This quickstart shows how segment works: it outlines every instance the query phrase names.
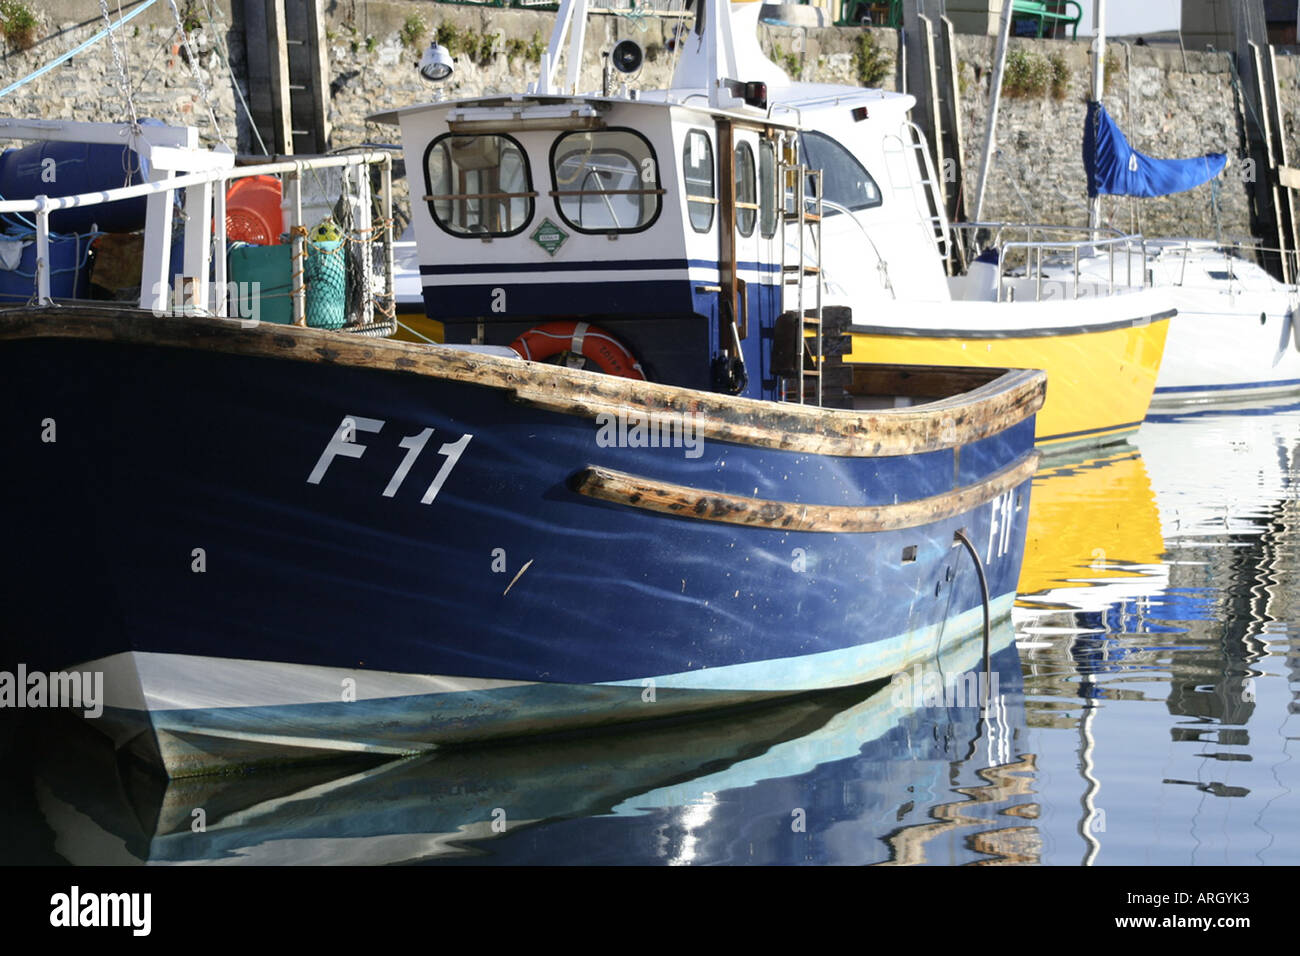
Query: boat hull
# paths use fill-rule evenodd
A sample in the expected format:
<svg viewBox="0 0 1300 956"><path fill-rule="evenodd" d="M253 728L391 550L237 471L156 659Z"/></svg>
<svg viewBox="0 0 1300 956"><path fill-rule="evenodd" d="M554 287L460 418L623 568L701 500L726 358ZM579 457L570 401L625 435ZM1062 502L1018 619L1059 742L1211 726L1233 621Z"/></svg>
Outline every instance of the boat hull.
<svg viewBox="0 0 1300 956"><path fill-rule="evenodd" d="M954 540L964 530L985 560L993 614L1008 612L1019 573L1033 464L1033 415L967 444L876 457L822 454L705 437L698 448L608 446L589 414L539 407L575 399L522 398L538 374L610 389L608 377L505 360L439 358L446 376L399 371L430 353L397 343L352 341L308 330L238 329L237 323L194 322L165 345L144 344L189 320L142 320L99 338L12 334L0 350L7 435L31 434L33 423L53 422L55 440L16 447L6 474L8 523L21 547L6 551L9 621L4 657L35 671L89 670L105 675L103 730L175 775L344 751L415 752L442 744L659 717L880 679L931 653L944 640L979 627L984 611L975 566ZM674 515L633 500L617 503L573 482L596 465L659 487L705 489L702 506ZM787 503L791 511L736 514L730 498ZM480 384L477 362L500 380L519 379L513 390ZM843 524L845 513L872 516L881 527ZM349 349L370 359L348 365Z"/></svg>
<svg viewBox="0 0 1300 956"><path fill-rule="evenodd" d="M1165 355L1152 399L1152 406L1167 407L1190 403L1231 401L1293 394L1300 390L1300 339L1283 295L1227 296L1207 290L1186 291L1177 316L1171 320ZM1210 311L1220 299L1235 306L1231 310Z"/></svg>
<svg viewBox="0 0 1300 956"><path fill-rule="evenodd" d="M1054 453L1121 441L1136 430L1145 417L1154 390L1169 329L1169 315L1158 313L1140 318L1064 329L1000 329L950 320L949 324L961 328L936 331L923 327L905 329L853 325L852 350L845 361L858 363L907 361L919 364L1040 368L1048 373L1048 396L1037 418L1035 441L1043 450Z"/></svg>

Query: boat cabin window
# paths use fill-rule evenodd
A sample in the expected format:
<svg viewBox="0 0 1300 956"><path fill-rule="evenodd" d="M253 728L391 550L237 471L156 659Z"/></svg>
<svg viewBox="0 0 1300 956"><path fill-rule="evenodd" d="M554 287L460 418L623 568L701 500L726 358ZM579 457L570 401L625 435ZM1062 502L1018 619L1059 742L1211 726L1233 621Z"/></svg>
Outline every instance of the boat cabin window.
<svg viewBox="0 0 1300 956"><path fill-rule="evenodd" d="M737 229L743 237L749 237L753 233L758 210L754 157L752 149L749 144L742 142L736 146L734 163Z"/></svg>
<svg viewBox="0 0 1300 956"><path fill-rule="evenodd" d="M706 233L710 231L717 202L715 191L713 150L708 134L702 130L691 130L687 133L683 150L683 178L685 183L689 218L695 232Z"/></svg>
<svg viewBox="0 0 1300 956"><path fill-rule="evenodd" d="M500 237L517 234L525 228L533 216L534 202L530 170L524 151L511 137L500 135L468 135L446 134L434 140L426 152L425 163L427 200L432 216L439 226L452 235L470 238Z"/></svg>
<svg viewBox="0 0 1300 956"><path fill-rule="evenodd" d="M657 162L649 141L636 131L619 129L568 133L558 138L551 152L553 191L559 214L568 225L581 232L594 233L634 232L647 228L659 215L662 191L660 187Z"/></svg>
<svg viewBox="0 0 1300 956"><path fill-rule="evenodd" d="M759 162L759 195L761 236L766 239L774 238L778 223L778 187L776 173L775 148L771 141L765 140L760 143Z"/></svg>
<svg viewBox="0 0 1300 956"><path fill-rule="evenodd" d="M877 207L882 204L882 196L876 181L846 148L826 135L814 132L803 132L800 137L803 161L809 168L822 170L822 192L826 200L853 211ZM828 207L825 212L826 216L838 214L840 210Z"/></svg>

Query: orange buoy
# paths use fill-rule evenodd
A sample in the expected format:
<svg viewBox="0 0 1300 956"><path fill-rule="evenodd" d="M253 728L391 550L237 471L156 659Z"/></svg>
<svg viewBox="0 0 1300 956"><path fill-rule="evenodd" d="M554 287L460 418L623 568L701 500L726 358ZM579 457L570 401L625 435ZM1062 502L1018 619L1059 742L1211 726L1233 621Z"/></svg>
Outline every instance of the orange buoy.
<svg viewBox="0 0 1300 956"><path fill-rule="evenodd" d="M592 361L605 373L640 380L647 380L643 369L629 350L618 339L599 327L585 322L571 321L555 321L530 329L509 345L522 358L532 361L543 361L565 351L580 354Z"/></svg>

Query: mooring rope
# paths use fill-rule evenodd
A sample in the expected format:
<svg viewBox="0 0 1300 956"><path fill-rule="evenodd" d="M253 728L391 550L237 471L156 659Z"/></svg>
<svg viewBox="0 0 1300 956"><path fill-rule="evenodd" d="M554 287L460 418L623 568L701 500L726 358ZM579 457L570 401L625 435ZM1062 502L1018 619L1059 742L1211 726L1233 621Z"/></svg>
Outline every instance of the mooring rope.
<svg viewBox="0 0 1300 956"><path fill-rule="evenodd" d="M111 22L105 29L99 31L90 38L31 73L0 90L0 98L18 89L41 76L70 59L105 37L110 36L116 29L147 9L158 0L146 0L143 4L124 16L115 23ZM100 4L106 20L108 16L106 5Z"/></svg>

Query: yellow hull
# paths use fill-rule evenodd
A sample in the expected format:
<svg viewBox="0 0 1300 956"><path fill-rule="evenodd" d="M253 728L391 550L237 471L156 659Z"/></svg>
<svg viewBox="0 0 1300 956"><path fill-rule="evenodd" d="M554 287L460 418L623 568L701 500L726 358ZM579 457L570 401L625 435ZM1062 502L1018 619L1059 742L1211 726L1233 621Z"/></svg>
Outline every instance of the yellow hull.
<svg viewBox="0 0 1300 956"><path fill-rule="evenodd" d="M429 318L421 311L412 311L406 312L399 310L397 316L398 326L391 337L401 341L420 343L431 341L439 343L444 342L444 327L441 322ZM418 308L422 310L422 303Z"/></svg>
<svg viewBox="0 0 1300 956"><path fill-rule="evenodd" d="M852 332L852 348L845 362L1020 368L1043 369L1049 374L1046 403L1037 415L1036 442L1048 451L1083 444L1102 444L1122 438L1136 429L1146 415L1159 370L1169 324L1167 317L1148 322L1068 334L956 338Z"/></svg>

